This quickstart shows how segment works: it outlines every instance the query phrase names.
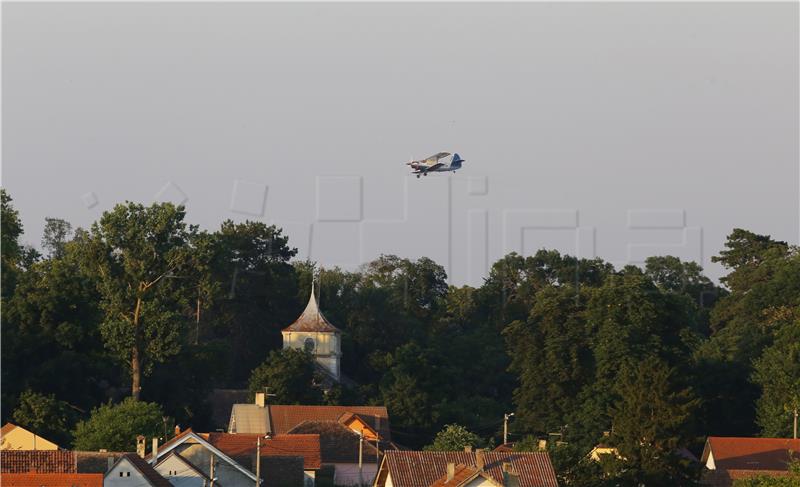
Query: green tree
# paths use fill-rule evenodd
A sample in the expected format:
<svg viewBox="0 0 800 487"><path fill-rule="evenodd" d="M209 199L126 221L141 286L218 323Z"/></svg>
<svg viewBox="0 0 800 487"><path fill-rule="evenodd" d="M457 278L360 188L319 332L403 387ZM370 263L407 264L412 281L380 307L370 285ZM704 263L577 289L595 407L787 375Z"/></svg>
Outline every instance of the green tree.
<svg viewBox="0 0 800 487"><path fill-rule="evenodd" d="M51 258L61 258L64 254L64 248L69 239L72 232L72 227L70 223L62 219L46 217L45 220L46 221L42 239L42 247L48 251Z"/></svg>
<svg viewBox="0 0 800 487"><path fill-rule="evenodd" d="M435 437L433 443L425 447L424 450L431 451L463 451L465 447L476 447L483 441L475 434L471 432L461 425L453 424L447 424Z"/></svg>
<svg viewBox="0 0 800 487"><path fill-rule="evenodd" d="M28 389L53 393L60 399L85 411L106 398L107 383L115 383L119 371L108 359L98 328L102 315L98 305L99 297L95 283L82 268L82 252L86 244L80 232L73 240L65 244L61 258L50 258L34 264L19 275L16 289L3 308L2 345L2 376L3 392L7 399ZM37 360L31 361L30 356L36 356Z"/></svg>
<svg viewBox="0 0 800 487"><path fill-rule="evenodd" d="M23 250L18 240L23 231L23 226L17 210L12 205L12 199L5 189L0 189L0 258L2 278L0 290L0 295L4 298L10 295L13 291Z"/></svg>
<svg viewBox="0 0 800 487"><path fill-rule="evenodd" d="M669 486L678 485L689 485L696 480L697 472L692 471L686 461L675 453L687 444L691 435L689 427L691 416L699 403L689 388L682 389L675 383L674 372L668 365L653 356L621 372L616 391L618 397L611 411L613 422L612 439L629 469L627 475L644 484Z"/></svg>
<svg viewBox="0 0 800 487"><path fill-rule="evenodd" d="M514 401L517 406L516 426L526 431L545 433L561 430L569 421L569 415L579 407L578 399L580 391L593 380L592 356L583 315L586 292L569 286L562 287L550 286L538 291L528 320L511 322L504 331L511 360L510 370L518 376L519 386L514 392Z"/></svg>
<svg viewBox="0 0 800 487"><path fill-rule="evenodd" d="M320 404L322 400L322 393L318 385L320 378L313 355L306 351L294 349L272 350L265 362L252 371L249 382L250 393L263 392L267 386L271 394L275 394L271 401L281 404Z"/></svg>
<svg viewBox="0 0 800 487"><path fill-rule="evenodd" d="M294 269L288 262L298 251L288 245L288 237L277 227L251 221L236 223L228 220L223 222L217 231L202 237L194 247L201 254L195 267L198 271L198 311L200 300L208 304L201 320L196 312L195 333L202 326L206 332L206 339L217 339L227 342L231 376L228 380L234 383L245 383L251 371L264 360L264 351L281 348L281 329L296 319L305 304L297 301L297 277Z"/></svg>
<svg viewBox="0 0 800 487"><path fill-rule="evenodd" d="M800 307L793 310L783 309L787 323L779 330L775 343L764 351L761 357L755 362L753 379L762 388L762 394L757 403L757 420L765 437L787 437L793 434L792 417L800 411Z"/></svg>
<svg viewBox="0 0 800 487"><path fill-rule="evenodd" d="M141 434L148 438L163 435L165 418L159 404L140 401L129 397L114 406L110 403L105 404L93 410L89 419L78 423L74 432L74 449L79 450L95 451L99 449L107 449L111 451L135 451L136 445L136 437Z"/></svg>
<svg viewBox="0 0 800 487"><path fill-rule="evenodd" d="M87 243L86 268L96 279L104 316L101 331L106 345L120 360L129 365L132 398L140 398L142 375L150 373L154 365L180 352L187 322L188 297L193 294L196 283L189 282L187 266L191 261L190 240L197 230L184 224L185 209L165 202L147 207L129 202L104 213L100 220L93 225Z"/></svg>
<svg viewBox="0 0 800 487"><path fill-rule="evenodd" d="M74 412L62 401L58 401L53 394L45 395L28 390L21 394L17 405L12 414L12 418L15 424L26 428L43 437L51 440L63 447L67 446L71 438L70 431L74 421Z"/></svg>

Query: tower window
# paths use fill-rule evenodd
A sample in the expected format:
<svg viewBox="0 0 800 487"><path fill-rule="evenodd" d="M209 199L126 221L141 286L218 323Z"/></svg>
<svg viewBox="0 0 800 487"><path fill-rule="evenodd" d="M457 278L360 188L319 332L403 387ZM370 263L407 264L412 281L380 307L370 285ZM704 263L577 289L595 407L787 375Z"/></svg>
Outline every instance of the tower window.
<svg viewBox="0 0 800 487"><path fill-rule="evenodd" d="M313 352L315 349L315 343L313 339L309 337L305 339L304 344L304 350L308 352Z"/></svg>

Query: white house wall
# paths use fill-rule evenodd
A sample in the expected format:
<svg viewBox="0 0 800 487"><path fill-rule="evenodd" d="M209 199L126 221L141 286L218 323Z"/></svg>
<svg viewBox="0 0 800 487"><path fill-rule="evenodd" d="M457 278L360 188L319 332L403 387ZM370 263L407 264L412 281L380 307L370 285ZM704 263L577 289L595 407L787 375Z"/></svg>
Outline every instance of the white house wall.
<svg viewBox="0 0 800 487"><path fill-rule="evenodd" d="M145 487L151 484L127 459L123 459L116 464L110 471L105 474L103 482L103 487Z"/></svg>

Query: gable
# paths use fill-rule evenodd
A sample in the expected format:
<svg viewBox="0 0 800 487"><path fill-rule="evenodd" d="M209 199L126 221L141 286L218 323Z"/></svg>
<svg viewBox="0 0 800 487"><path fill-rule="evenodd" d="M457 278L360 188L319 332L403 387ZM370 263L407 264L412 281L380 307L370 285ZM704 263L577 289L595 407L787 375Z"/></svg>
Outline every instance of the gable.
<svg viewBox="0 0 800 487"><path fill-rule="evenodd" d="M26 429L7 422L0 431L0 450L58 450L59 446L52 442Z"/></svg>

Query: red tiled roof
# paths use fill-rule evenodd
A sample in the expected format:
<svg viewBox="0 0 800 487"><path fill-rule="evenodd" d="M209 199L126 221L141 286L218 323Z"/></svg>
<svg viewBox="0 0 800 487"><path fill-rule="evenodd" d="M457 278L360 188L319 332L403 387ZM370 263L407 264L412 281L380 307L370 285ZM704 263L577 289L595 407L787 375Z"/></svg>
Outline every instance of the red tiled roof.
<svg viewBox="0 0 800 487"><path fill-rule="evenodd" d="M702 460L704 464L707 462L709 450L713 455L714 462L716 469L731 470L786 470L792 457L800 457L800 440L776 438L748 438L726 437L708 437Z"/></svg>
<svg viewBox="0 0 800 487"><path fill-rule="evenodd" d="M476 452L393 451L386 451L383 467L388 469L394 487L429 487L446 475L448 463L476 465ZM484 452L486 474L499 484L503 485L503 463L508 462L518 477L520 487L557 487L557 480L547 452Z"/></svg>
<svg viewBox="0 0 800 487"><path fill-rule="evenodd" d="M7 473L27 473L31 472L44 473L77 473L77 461L74 452L62 450L2 450L0 453L0 472Z"/></svg>
<svg viewBox="0 0 800 487"><path fill-rule="evenodd" d="M286 434L292 429L304 421L338 421L345 413L352 413L357 415L364 421L370 424L379 434L382 440L391 441L391 435L389 425L388 410L383 406L314 406L292 405L268 405L273 434Z"/></svg>
<svg viewBox="0 0 800 487"><path fill-rule="evenodd" d="M470 480L480 474L481 472L476 466L469 466L462 464L457 464L454 469L454 474L452 478L448 480L447 473L431 485L431 487L454 487L459 486Z"/></svg>
<svg viewBox="0 0 800 487"><path fill-rule="evenodd" d="M128 453L119 459L118 462L127 460L129 462L144 476L153 487L172 487L172 484L162 476L146 461L136 454Z"/></svg>
<svg viewBox="0 0 800 487"><path fill-rule="evenodd" d="M265 440L262 436L260 455L264 457L303 457L304 470L321 469L320 438L318 434L293 434L289 435L279 434ZM238 461L244 457L248 457L254 453L259 435L255 434L233 433L207 433L207 441L215 447ZM245 462L244 458L240 463Z"/></svg>
<svg viewBox="0 0 800 487"><path fill-rule="evenodd" d="M307 305L305 309L295 322L282 330L285 332L327 332L340 333L340 330L330 323L320 311L314 295L313 288Z"/></svg>
<svg viewBox="0 0 800 487"><path fill-rule="evenodd" d="M103 474L95 473L82 474L74 473L3 473L0 477L0 483L5 487L103 487Z"/></svg>

